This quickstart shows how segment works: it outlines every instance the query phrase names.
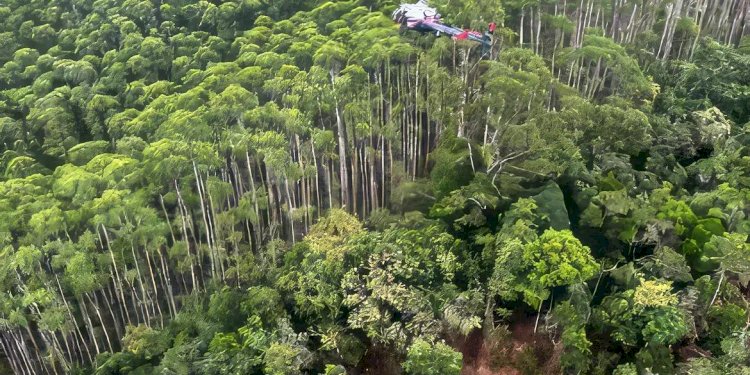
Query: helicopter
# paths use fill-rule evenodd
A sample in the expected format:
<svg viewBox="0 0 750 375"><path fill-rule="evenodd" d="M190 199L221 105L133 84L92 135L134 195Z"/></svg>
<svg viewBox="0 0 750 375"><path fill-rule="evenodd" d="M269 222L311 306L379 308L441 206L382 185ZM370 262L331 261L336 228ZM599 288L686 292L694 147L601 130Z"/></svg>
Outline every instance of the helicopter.
<svg viewBox="0 0 750 375"><path fill-rule="evenodd" d="M495 22L488 24L488 30L484 33L473 30L463 29L444 24L436 8L430 7L427 0L419 0L417 3L411 4L402 3L392 14L392 19L401 25L401 31L410 30L426 33L430 33L434 32L437 36L444 35L449 36L455 40L468 40L480 43L485 51L489 51L492 44L492 36L496 28Z"/></svg>

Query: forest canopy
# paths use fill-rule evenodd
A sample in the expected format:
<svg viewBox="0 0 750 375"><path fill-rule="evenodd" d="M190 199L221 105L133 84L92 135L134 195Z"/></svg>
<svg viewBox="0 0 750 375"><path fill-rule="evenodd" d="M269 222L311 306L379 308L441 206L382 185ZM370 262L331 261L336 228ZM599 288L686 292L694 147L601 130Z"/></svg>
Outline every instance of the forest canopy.
<svg viewBox="0 0 750 375"><path fill-rule="evenodd" d="M123 0L3 0L0 11L0 374L416 374L750 374L750 1L668 0L565 1L519 0L430 1L448 26L494 33L483 43L410 30L390 19L399 2L390 0Z"/></svg>

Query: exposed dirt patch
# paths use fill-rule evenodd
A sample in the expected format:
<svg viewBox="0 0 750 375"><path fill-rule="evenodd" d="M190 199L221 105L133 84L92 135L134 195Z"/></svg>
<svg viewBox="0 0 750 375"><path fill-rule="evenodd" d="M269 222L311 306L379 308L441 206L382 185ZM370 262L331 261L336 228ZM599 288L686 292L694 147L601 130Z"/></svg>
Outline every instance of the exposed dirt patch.
<svg viewBox="0 0 750 375"><path fill-rule="evenodd" d="M682 361L687 361L693 358L712 358L712 353L706 350L699 347L693 343L691 344L681 347L677 350L677 354Z"/></svg>
<svg viewBox="0 0 750 375"><path fill-rule="evenodd" d="M400 361L393 355L393 352L379 346L374 346L367 351L362 361L361 370L355 372L356 374L369 375L383 375L400 374L402 373Z"/></svg>
<svg viewBox="0 0 750 375"><path fill-rule="evenodd" d="M485 339L481 330L474 330L467 336L447 338L445 342L463 354L463 367L460 375L553 375L561 373L559 363L561 351L561 345L554 345L547 334L542 333L534 334L535 315L527 315L518 311L509 321L507 327L499 327L489 335L489 339ZM392 351L381 347L373 347L368 350L358 368L353 371L353 375L393 375L402 374L401 363L402 358L397 358Z"/></svg>
<svg viewBox="0 0 750 375"><path fill-rule="evenodd" d="M503 327L498 328L488 340L484 339L481 330L476 330L464 339L453 343L465 356L461 375L509 375L560 374L559 359L561 348L553 344L546 334L534 334L535 317L516 313L509 323L510 331Z"/></svg>

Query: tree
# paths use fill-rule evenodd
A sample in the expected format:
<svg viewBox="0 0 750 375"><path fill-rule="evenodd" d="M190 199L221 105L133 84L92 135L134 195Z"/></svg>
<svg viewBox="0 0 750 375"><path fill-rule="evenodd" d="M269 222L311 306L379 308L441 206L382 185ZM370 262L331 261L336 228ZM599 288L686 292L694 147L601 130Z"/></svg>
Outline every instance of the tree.
<svg viewBox="0 0 750 375"><path fill-rule="evenodd" d="M523 292L525 301L534 306L538 306L549 297L549 289L558 286L564 286L585 281L594 276L598 267L592 256L588 247L582 245L570 230L559 231L552 229L548 229L537 239L523 247L523 260L530 272L527 277L529 284Z"/></svg>
<svg viewBox="0 0 750 375"><path fill-rule="evenodd" d="M287 375L300 374L302 373L300 368L302 364L299 357L300 353L299 349L287 344L273 343L266 351L264 355L265 359L264 372L270 375Z"/></svg>
<svg viewBox="0 0 750 375"><path fill-rule="evenodd" d="M657 351L650 354L642 352L646 355L650 356L667 346L675 343L688 334L688 327L686 321L686 314L678 305L678 298L672 291L672 286L671 282L656 280L641 280L640 284L634 289L606 297L601 306L594 314L595 320L609 327L612 337L626 346L638 346L640 341L655 347Z"/></svg>
<svg viewBox="0 0 750 375"><path fill-rule="evenodd" d="M444 343L440 342L433 344L420 339L414 342L409 348L407 352L407 358L403 366L406 373L417 375L460 374L461 368L462 354L455 351Z"/></svg>
<svg viewBox="0 0 750 375"><path fill-rule="evenodd" d="M590 359L592 343L587 339L585 329L586 321L586 317L579 313L570 301L566 301L554 308L553 313L553 324L562 326L561 340L563 344L564 350L560 363L566 371L575 372L575 373L588 371Z"/></svg>

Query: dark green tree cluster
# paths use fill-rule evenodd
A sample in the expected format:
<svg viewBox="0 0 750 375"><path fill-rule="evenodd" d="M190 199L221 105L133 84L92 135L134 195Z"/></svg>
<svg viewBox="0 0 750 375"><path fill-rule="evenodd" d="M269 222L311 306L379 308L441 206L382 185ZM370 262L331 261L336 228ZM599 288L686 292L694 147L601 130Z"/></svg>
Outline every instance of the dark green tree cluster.
<svg viewBox="0 0 750 375"><path fill-rule="evenodd" d="M481 346L492 347L507 330L532 322L534 342L547 342L554 353L542 370L542 355L516 356L512 364L526 373L603 374L747 374L750 370L750 3L746 1L503 1L433 1L448 23L482 30L490 21L499 23L489 53L472 42L402 31L389 17L396 1L179 0L8 0L0 3L0 291L0 371L21 374L332 374L361 373L456 374L474 357L461 343L480 335Z"/></svg>

